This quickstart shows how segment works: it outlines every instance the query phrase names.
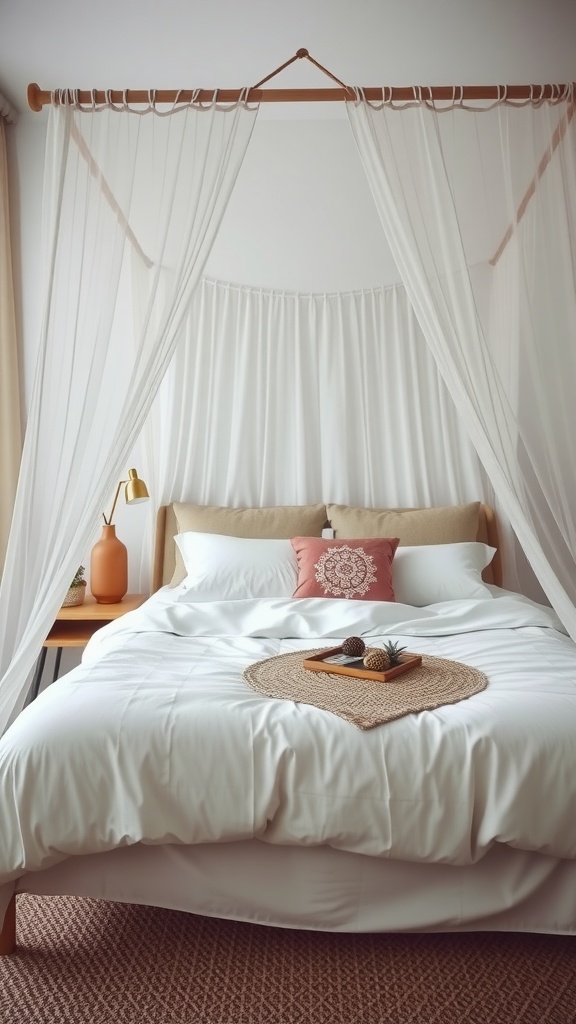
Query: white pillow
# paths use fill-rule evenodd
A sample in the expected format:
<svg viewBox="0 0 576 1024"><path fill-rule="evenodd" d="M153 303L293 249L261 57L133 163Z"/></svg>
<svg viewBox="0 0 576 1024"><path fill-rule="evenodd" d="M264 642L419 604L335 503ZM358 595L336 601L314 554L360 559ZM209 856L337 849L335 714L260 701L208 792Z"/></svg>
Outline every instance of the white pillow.
<svg viewBox="0 0 576 1024"><path fill-rule="evenodd" d="M197 601L235 600L241 599L291 597L297 585L298 572L296 555L289 539L265 539L241 538L223 535L191 532L176 535L175 540L181 554L187 575L180 587L180 596L182 600Z"/></svg>
<svg viewBox="0 0 576 1024"><path fill-rule="evenodd" d="M492 560L497 549L478 542L414 546L398 546L392 564L392 583L397 602L419 607L444 601L460 599L490 599L494 596L481 579L481 572Z"/></svg>

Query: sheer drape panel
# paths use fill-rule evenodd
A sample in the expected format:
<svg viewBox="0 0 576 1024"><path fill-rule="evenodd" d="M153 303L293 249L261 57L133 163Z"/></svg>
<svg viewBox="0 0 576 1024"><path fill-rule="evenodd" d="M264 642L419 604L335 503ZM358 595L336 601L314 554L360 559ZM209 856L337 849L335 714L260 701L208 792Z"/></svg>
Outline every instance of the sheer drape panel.
<svg viewBox="0 0 576 1024"><path fill-rule="evenodd" d="M2 574L5 552L9 533L21 455L21 435L17 343L11 249L8 177L5 122L0 108L0 480L0 578Z"/></svg>
<svg viewBox="0 0 576 1024"><path fill-rule="evenodd" d="M44 314L37 370L30 409L14 518L0 593L0 733L23 702L26 678L77 567L87 556L118 479L126 473L126 461L171 358L179 332L242 161L257 111L238 106L233 110L181 108L168 116L106 110L88 114L65 106L50 109L45 186L45 253ZM142 312L137 326L133 318L134 286L133 258L144 266L138 277Z"/></svg>
<svg viewBox="0 0 576 1024"><path fill-rule="evenodd" d="M576 551L564 543L563 533L573 532L575 510L565 472L571 473L571 459L559 466L554 452L565 450L565 417L554 408L568 409L567 399L574 394L573 356L566 345L576 303L572 259L562 277L562 301L551 323L559 324L558 362L554 372L546 362L547 333L528 300L531 260L543 264L563 235L573 241L575 180L562 171L562 189L541 186L557 162L562 167L573 160L574 128L567 133L530 200L545 246L545 255L536 257L536 248L518 240L520 289L512 299L519 317L518 381L507 388L492 356L493 347L509 348L513 340L515 318L507 315L488 344L472 286L470 267L483 254L488 262L510 223L514 225L523 194L550 140L550 130L562 115L562 106L518 109L508 107L477 113L461 110L440 113L422 106L410 110L376 109L361 101L347 104L348 114L388 242L430 349L506 514L544 590L572 636L576 638ZM528 431L519 407L527 399L524 378L527 370L537 391L545 426ZM477 188L466 188L466 180L479 183ZM551 294L558 296L560 287L556 281ZM528 232L528 220L519 229Z"/></svg>
<svg viewBox="0 0 576 1024"><path fill-rule="evenodd" d="M518 423L518 457L527 481L528 506L544 551L567 591L576 602L576 449L573 440L576 429L575 395L576 389L576 178L576 122L571 117L560 145L554 150L519 223L494 267L494 304L490 340L493 349L504 347L516 369L516 381L508 384ZM525 127L526 145L533 166L541 160L557 130L568 117L569 107L562 108L560 114L546 105ZM510 181L518 174L518 156L506 111L498 111L506 172ZM506 316L497 296L505 280L512 312ZM510 276L515 278L515 287L510 289Z"/></svg>
<svg viewBox="0 0 576 1024"><path fill-rule="evenodd" d="M236 506L287 504L329 501L373 506L452 503L492 496L474 449L458 426L458 416L426 345L403 287L327 295L280 293L204 280L193 299L185 332L149 417L146 433L148 460L146 471L161 502L181 499Z"/></svg>

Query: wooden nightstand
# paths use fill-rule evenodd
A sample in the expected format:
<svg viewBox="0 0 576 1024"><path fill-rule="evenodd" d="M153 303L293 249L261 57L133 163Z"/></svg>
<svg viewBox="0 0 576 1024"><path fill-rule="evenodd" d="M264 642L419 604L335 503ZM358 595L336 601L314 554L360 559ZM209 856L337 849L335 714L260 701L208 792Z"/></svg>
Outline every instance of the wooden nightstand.
<svg viewBox="0 0 576 1024"><path fill-rule="evenodd" d="M34 700L38 694L42 678L48 648L57 648L52 682L58 679L62 649L66 647L84 647L97 630L106 624L141 606L148 599L146 594L127 594L120 602L112 604L100 604L90 595L86 596L82 605L61 608L52 627L44 642L36 667L30 693L30 701Z"/></svg>

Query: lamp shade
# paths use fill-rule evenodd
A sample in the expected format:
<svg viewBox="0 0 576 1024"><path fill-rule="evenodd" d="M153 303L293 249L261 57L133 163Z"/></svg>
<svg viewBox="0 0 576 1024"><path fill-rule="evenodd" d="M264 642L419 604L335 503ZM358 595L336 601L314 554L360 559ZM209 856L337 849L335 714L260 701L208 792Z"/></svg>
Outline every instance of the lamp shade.
<svg viewBox="0 0 576 1024"><path fill-rule="evenodd" d="M128 504L134 504L143 502L149 500L149 494L145 484L138 476L136 469L130 469L128 481L124 480L119 481L116 491L111 512L108 518L104 515L103 517L106 524L111 525L118 498L122 484L125 484L125 499Z"/></svg>
<svg viewBox="0 0 576 1024"><path fill-rule="evenodd" d="M146 486L143 480L138 477L138 472L134 469L129 469L129 478L126 484L125 491L125 499L128 504L134 504L143 502L149 499L149 494Z"/></svg>

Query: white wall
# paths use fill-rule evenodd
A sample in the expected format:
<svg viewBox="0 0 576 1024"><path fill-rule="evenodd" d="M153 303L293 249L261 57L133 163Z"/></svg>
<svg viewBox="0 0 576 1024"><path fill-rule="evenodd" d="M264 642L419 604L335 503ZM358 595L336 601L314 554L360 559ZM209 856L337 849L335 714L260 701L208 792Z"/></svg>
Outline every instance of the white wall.
<svg viewBox="0 0 576 1024"><path fill-rule="evenodd" d="M320 121L262 121L257 124L224 220L206 269L207 276L260 287L299 292L325 292L355 290L398 281L399 277L390 255L347 119Z"/></svg>

